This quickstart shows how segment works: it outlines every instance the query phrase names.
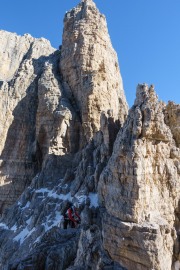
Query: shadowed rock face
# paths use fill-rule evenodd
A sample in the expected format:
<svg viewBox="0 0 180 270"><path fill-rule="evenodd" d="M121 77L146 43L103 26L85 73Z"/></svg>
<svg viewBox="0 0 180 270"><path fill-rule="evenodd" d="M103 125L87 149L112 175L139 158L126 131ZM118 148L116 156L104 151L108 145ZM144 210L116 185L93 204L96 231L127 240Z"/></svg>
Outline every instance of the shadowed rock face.
<svg viewBox="0 0 180 270"><path fill-rule="evenodd" d="M116 54L113 49L109 37L105 18L98 10L92 0L85 0L65 15L62 48L56 52L45 39L34 39L29 34L22 37L0 30L0 51L3 61L0 65L0 107L2 111L0 118L0 131L1 135L0 188L2 218L0 225L0 266L2 270L39 270L62 269L77 270L84 269L125 270L137 269L176 270L179 264L180 191L179 106L171 101L167 106L158 100L153 86L138 85L135 103L128 113ZM81 227L74 229L62 230L63 216L70 203L78 202L81 215Z"/></svg>
<svg viewBox="0 0 180 270"><path fill-rule="evenodd" d="M52 61L56 66L57 58L54 53L55 51L50 45L49 41L42 39L35 39L28 35L21 37L14 34L3 31L0 31L0 37L2 40L0 47L0 53L3 57L1 58L0 75L1 82L0 87L0 106L1 110L0 121L0 134L1 138L0 147L0 185L1 209L12 204L20 195L28 184L29 185L38 170L35 155L36 155L34 147L36 139L36 114L38 106L38 81L43 71L44 67L46 61Z"/></svg>

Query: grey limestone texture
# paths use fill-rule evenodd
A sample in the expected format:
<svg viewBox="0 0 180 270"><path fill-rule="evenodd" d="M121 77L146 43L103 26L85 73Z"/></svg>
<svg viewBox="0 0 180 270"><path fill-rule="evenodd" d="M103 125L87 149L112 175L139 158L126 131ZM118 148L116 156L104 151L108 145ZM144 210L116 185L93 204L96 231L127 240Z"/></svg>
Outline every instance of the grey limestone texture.
<svg viewBox="0 0 180 270"><path fill-rule="evenodd" d="M173 102L166 104L158 99L153 85L138 84L134 105L128 110L116 53L112 46L108 32L105 16L101 14L92 0L82 0L79 4L65 15L64 24L63 40L59 50L52 48L50 42L43 38L36 39L27 34L21 36L0 30L0 208L0 270L129 270L180 270L180 111L180 105ZM71 202L79 204L81 223L77 228L63 229L63 216Z"/></svg>

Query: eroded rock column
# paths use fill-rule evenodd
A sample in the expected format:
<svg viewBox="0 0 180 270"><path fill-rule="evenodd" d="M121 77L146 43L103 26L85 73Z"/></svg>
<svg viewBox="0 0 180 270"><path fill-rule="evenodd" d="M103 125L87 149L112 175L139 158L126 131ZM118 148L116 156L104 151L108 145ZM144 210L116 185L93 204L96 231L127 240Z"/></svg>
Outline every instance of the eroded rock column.
<svg viewBox="0 0 180 270"><path fill-rule="evenodd" d="M89 0L83 0L77 7L66 13L64 21L64 28L63 41L61 49L60 70L64 80L69 86L71 93L71 102L76 103L77 107L76 109L79 113L81 118L84 134L87 140L91 139L95 133L100 129L100 123L101 113L111 110L113 115L114 121L118 121L122 124L127 114L127 105L124 94L122 80L119 70L117 55L112 47L107 28L106 20L104 15L100 14L93 1Z"/></svg>
<svg viewBox="0 0 180 270"><path fill-rule="evenodd" d="M107 166L101 175L99 186L99 192L102 206L106 209L103 220L103 224L104 246L114 259L129 269L161 269L165 269L169 270L177 257L177 251L173 255L174 245L177 245L178 240L177 236L178 232L178 211L180 196L180 173L179 169L180 155L180 151L173 137L173 132L176 139L175 127L171 128L171 123L173 116L169 120L169 127L165 122L165 117L166 105L158 100L153 86L148 87L146 84L137 86L137 95L134 106L131 109L123 128L119 133L114 147L114 151Z"/></svg>

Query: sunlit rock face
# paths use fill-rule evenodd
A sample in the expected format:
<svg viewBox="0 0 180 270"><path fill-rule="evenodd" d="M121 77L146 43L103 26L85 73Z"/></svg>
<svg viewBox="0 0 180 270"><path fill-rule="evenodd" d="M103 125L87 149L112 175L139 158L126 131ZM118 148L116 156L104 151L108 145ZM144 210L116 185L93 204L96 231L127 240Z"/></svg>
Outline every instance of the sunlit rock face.
<svg viewBox="0 0 180 270"><path fill-rule="evenodd" d="M119 70L118 62L116 53L112 47L107 28L106 20L104 15L100 14L93 1L82 1L77 7L66 13L64 21L64 27L63 40L61 50L61 55L60 68L64 81L68 84L70 91L70 97L72 101L76 102L79 113L81 118L84 134L87 140L91 139L95 133L100 129L100 118L102 111L108 112L112 114L114 120L122 124L127 114L127 105L123 89L122 79Z"/></svg>
<svg viewBox="0 0 180 270"><path fill-rule="evenodd" d="M107 166L101 175L99 186L99 192L102 205L107 209L103 219L103 224L104 246L115 260L119 261L128 269L133 269L136 265L136 269L171 269L172 264L178 257L179 213L180 187L180 173L179 169L180 155L180 150L178 147L178 138L176 130L179 126L176 120L178 117L178 105L170 103L166 106L163 102L159 102L153 86L148 87L146 84L137 86L137 93L134 105L130 110L126 121L114 144L114 150ZM174 110L172 114L172 107Z"/></svg>
<svg viewBox="0 0 180 270"><path fill-rule="evenodd" d="M2 188L1 201L2 209L15 201L36 174L42 167L49 155L62 155L76 152L101 129L100 124L110 119L111 127L116 126L113 137L113 141L120 126L123 122L127 113L127 106L123 91L122 81L118 67L117 57L112 47L108 33L104 16L100 14L95 5L92 1L84 1L66 15L62 47L60 51L55 51L46 39L35 39L27 34L22 37L5 31L0 31L1 44L0 48L1 62L0 68L1 90L0 94L1 120L0 124L1 141L0 145L1 155L1 184ZM105 136L107 149L110 139L108 129ZM60 58L60 72L57 68ZM69 32L70 28L74 31ZM112 142L110 148L112 149Z"/></svg>
<svg viewBox="0 0 180 270"><path fill-rule="evenodd" d="M29 35L20 36L0 30L0 55L2 60L0 64L0 132L1 136L0 147L0 194L2 219L0 225L0 270L46 270L55 269L82 270L86 269L121 270L177 270L180 264L180 246L179 242L180 214L179 200L180 196L180 139L179 134L180 122L179 105L169 101L168 105L158 101L153 85L140 84L137 88L136 99L132 108L128 111L116 54L112 47L104 15L100 14L93 0L82 0L79 5L65 14L63 40L59 50L55 50L46 39L35 39ZM71 203L79 203L79 210L81 217L81 224L78 228L63 230L63 216Z"/></svg>
<svg viewBox="0 0 180 270"><path fill-rule="evenodd" d="M165 113L165 122L170 128L172 132L174 140L175 140L177 147L180 147L180 104L176 104L173 102L168 102L168 105L166 106Z"/></svg>

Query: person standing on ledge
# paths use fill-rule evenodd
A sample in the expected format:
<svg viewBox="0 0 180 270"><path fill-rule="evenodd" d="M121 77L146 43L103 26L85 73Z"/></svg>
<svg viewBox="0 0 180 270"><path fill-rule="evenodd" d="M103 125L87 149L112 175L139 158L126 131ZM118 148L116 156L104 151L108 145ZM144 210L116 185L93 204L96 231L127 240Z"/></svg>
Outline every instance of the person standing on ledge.
<svg viewBox="0 0 180 270"><path fill-rule="evenodd" d="M78 203L76 203L73 205L71 204L64 216L64 229L67 229L68 225L72 228L76 228L78 223L79 225L81 221L80 215L78 213L79 206Z"/></svg>

